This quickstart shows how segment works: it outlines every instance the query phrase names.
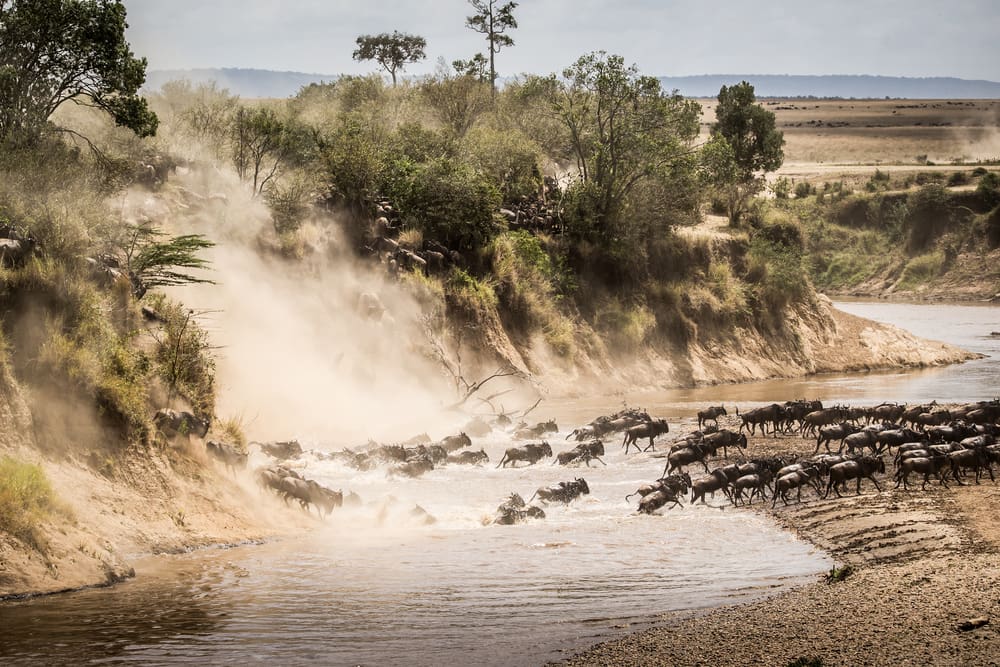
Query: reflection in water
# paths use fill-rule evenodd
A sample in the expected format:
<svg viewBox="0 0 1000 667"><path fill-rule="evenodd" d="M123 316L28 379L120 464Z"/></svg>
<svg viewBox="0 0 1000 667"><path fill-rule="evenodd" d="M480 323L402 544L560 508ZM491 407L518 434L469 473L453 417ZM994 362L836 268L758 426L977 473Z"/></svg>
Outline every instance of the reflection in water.
<svg viewBox="0 0 1000 667"><path fill-rule="evenodd" d="M98 663L340 665L539 664L618 633L637 630L659 613L717 605L756 596L803 580L829 567L827 559L761 517L701 506L668 512L662 517L635 516L621 499L662 470L662 461L645 454L625 457L615 441L608 441L607 466L572 472L546 465L515 470L442 468L418 480L387 480L383 472L356 473L329 462L309 460L308 474L335 488L356 490L369 504L354 511L342 510L312 536L263 545L156 559L137 564L138 578L116 587L0 605L0 664ZM841 308L874 319L888 319L923 336L951 342L990 357L956 367L918 371L819 376L801 379L547 402L546 411L564 430L550 441L561 451L566 431L628 401L669 417L690 419L701 406L719 403L746 405L804 397L866 405L883 401L976 400L998 394L1000 341L987 335L1000 327L997 308L848 303ZM593 493L567 507L547 507L547 520L514 527L484 527L481 522L511 490L528 496L534 489L569 477L585 475ZM430 528L406 525L405 517L416 502L440 520ZM496 461L509 441L497 438L477 442ZM390 495L397 499L386 525L377 528L375 518Z"/></svg>

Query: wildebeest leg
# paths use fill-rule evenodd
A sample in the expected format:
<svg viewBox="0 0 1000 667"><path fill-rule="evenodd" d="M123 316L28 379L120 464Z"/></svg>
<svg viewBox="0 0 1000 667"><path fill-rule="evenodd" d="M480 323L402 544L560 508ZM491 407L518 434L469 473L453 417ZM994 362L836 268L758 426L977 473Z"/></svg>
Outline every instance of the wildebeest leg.
<svg viewBox="0 0 1000 667"><path fill-rule="evenodd" d="M607 466L607 465L600 457L594 456L590 458L597 460L603 464L601 465ZM588 460L588 467L590 467L589 465L590 457Z"/></svg>
<svg viewBox="0 0 1000 667"><path fill-rule="evenodd" d="M871 475L867 477L872 481L876 488L878 492L881 492L881 489L877 481L874 476L874 473ZM859 479L859 486L860 484L860 477Z"/></svg>

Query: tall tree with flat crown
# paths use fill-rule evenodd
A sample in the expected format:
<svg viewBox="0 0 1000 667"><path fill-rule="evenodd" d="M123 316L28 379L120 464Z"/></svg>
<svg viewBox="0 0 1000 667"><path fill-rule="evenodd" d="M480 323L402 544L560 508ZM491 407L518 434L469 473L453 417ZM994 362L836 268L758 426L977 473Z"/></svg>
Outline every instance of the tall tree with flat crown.
<svg viewBox="0 0 1000 667"><path fill-rule="evenodd" d="M49 119L58 107L69 101L103 110L112 116L117 124L131 129L140 136L152 136L157 129L158 119L138 92L145 80L147 59L135 57L125 39L126 9L122 2L107 0L0 0L0 143L33 144L49 125Z"/></svg>
<svg viewBox="0 0 1000 667"><path fill-rule="evenodd" d="M496 82L495 55L504 47L513 45L515 41L506 32L511 29L516 29L518 25L512 11L518 6L518 2L509 2L498 6L498 0L469 0L469 4L477 11L466 19L466 26L474 31L484 35L489 44L489 72L493 98L496 94Z"/></svg>
<svg viewBox="0 0 1000 667"><path fill-rule="evenodd" d="M376 35L361 35L356 40L357 48L353 53L353 58L358 61L369 60L375 60L390 74L394 88L397 82L396 71L404 69L406 64L413 63L426 58L426 40L422 37L395 31L391 33L383 33Z"/></svg>

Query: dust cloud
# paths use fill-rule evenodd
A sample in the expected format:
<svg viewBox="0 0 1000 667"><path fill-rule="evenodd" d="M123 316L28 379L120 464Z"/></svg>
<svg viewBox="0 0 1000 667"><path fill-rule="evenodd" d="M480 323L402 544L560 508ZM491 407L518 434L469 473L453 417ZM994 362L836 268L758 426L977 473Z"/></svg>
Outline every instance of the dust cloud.
<svg viewBox="0 0 1000 667"><path fill-rule="evenodd" d="M468 418L442 409L453 396L437 365L422 352L421 308L412 293L388 279L378 265L356 259L343 241L338 221L327 216L310 219L299 232L307 247L304 260L288 261L266 245L276 242L270 215L264 203L250 197L234 175L218 169L181 169L160 192L131 191L124 202L123 215L138 221L148 220L172 233L201 233L218 244L204 255L212 264L208 277L217 283L170 289L169 294L196 312L200 323L209 332L217 361L217 416L241 418L250 439L298 439L323 446L357 445L368 440L401 440L423 432L439 438Z"/></svg>

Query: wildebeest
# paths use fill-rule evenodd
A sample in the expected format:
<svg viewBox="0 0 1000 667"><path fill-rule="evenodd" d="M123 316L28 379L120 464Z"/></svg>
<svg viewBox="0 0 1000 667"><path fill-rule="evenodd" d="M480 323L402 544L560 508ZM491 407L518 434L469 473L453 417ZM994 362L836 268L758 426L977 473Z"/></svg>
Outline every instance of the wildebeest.
<svg viewBox="0 0 1000 667"><path fill-rule="evenodd" d="M528 506L520 495L516 493L512 493L497 509L493 523L500 525L512 525L530 518L545 518L545 514L542 509L534 505Z"/></svg>
<svg viewBox="0 0 1000 667"><path fill-rule="evenodd" d="M506 467L508 463L515 468L517 461L527 461L530 465L536 463L544 457L551 457L553 454L550 446L546 441L539 444L530 444L519 447L508 448L505 452L497 468Z"/></svg>
<svg viewBox="0 0 1000 667"><path fill-rule="evenodd" d="M792 488L797 490L796 498L797 502L801 502L801 488L806 484L812 484L818 496L820 492L818 479L819 475L819 469L814 465L810 465L798 470L792 471L784 475L778 476L774 484L774 492L772 509L780 496L784 504L788 504L787 494Z"/></svg>
<svg viewBox="0 0 1000 667"><path fill-rule="evenodd" d="M652 483L642 485L634 492L625 496L625 501L628 502L630 497L637 495L644 497L659 490L664 489L668 490L675 494L682 494L687 492L691 487L691 477L686 473L674 474L667 477L659 479Z"/></svg>
<svg viewBox="0 0 1000 667"><path fill-rule="evenodd" d="M729 486L730 482L728 476L720 469L715 469L707 476L696 479L691 485L691 503L694 504L700 498L703 504L706 502L705 495L707 493L713 496L716 491L722 491L729 498Z"/></svg>
<svg viewBox="0 0 1000 667"><path fill-rule="evenodd" d="M947 488L947 485L941 471L951 463L950 459L945 454L933 454L927 457L916 457L904 459L898 463L895 475L897 481L894 488L898 488L902 484L904 489L908 489L908 476L912 472L924 475L921 491L925 489L931 475L935 475L941 484Z"/></svg>
<svg viewBox="0 0 1000 667"><path fill-rule="evenodd" d="M413 478L419 477L434 469L434 465L433 461L426 457L416 459L399 464L390 470L391 473Z"/></svg>
<svg viewBox="0 0 1000 667"><path fill-rule="evenodd" d="M725 458L728 458L727 447L733 447L741 449L747 449L747 436L742 433L738 433L727 430L724 430L706 435L702 438L702 443L708 448L710 455L715 455L718 449L722 449Z"/></svg>
<svg viewBox="0 0 1000 667"><path fill-rule="evenodd" d="M683 467L692 463L698 462L702 464L707 474L708 467L704 460L709 455L710 451L706 446L696 443L670 453L668 456L668 462L663 473L663 477L667 476L671 471L675 470L683 472Z"/></svg>
<svg viewBox="0 0 1000 667"><path fill-rule="evenodd" d="M590 490L586 481L582 478L578 478L569 482L560 482L556 485L537 489L528 502L532 500L537 496L542 502L559 502L568 503L574 500L581 495L589 494Z"/></svg>
<svg viewBox="0 0 1000 667"><path fill-rule="evenodd" d="M840 450L843 448L843 439L852 434L862 430L858 427L847 422L842 422L839 424L823 426L819 430L816 447L814 454L818 454L820 446L825 444L827 453L832 453L830 449L830 442L834 440L841 440Z"/></svg>
<svg viewBox="0 0 1000 667"><path fill-rule="evenodd" d="M741 476L731 484L731 500L734 505L738 504L743 498L743 491L748 489L749 493L747 500L747 504L751 504L755 495L759 496L762 500L766 499L766 489L772 478L772 472L767 468L760 468L757 472L750 474Z"/></svg>
<svg viewBox="0 0 1000 667"><path fill-rule="evenodd" d="M464 451L457 454L449 455L446 459L448 463L467 465L480 465L489 462L489 457L483 449L479 451Z"/></svg>
<svg viewBox="0 0 1000 667"><path fill-rule="evenodd" d="M440 444L449 454L455 451L471 446L472 444L471 440L465 432L461 432L457 435L449 436L441 440Z"/></svg>
<svg viewBox="0 0 1000 667"><path fill-rule="evenodd" d="M231 471L235 474L236 467L242 469L246 468L248 456L246 452L239 450L236 446L225 443L219 443L209 440L206 444L206 449L209 454L221 462Z"/></svg>
<svg viewBox="0 0 1000 667"><path fill-rule="evenodd" d="M772 423L772 430L776 434L778 429L778 425L782 422L784 414L784 407L775 403L768 406L753 409L740 415L741 419L741 425L739 431L742 433L745 427L749 429L751 435L755 435L756 427L760 425L762 435L767 435L767 425Z"/></svg>
<svg viewBox="0 0 1000 667"><path fill-rule="evenodd" d="M952 475L959 484L963 484L958 474L965 469L973 469L975 476L975 483L979 485L982 474L983 467L989 471L991 481L995 481L994 476L986 450L985 446L980 445L970 448L952 452L947 455L950 461Z"/></svg>
<svg viewBox="0 0 1000 667"><path fill-rule="evenodd" d="M698 421L698 428L701 429L706 421L712 420L716 425L718 424L717 419L720 416L727 416L727 413L723 405L711 406L704 410L698 411L697 415Z"/></svg>
<svg viewBox="0 0 1000 667"><path fill-rule="evenodd" d="M637 451L647 451L654 446L654 439L660 435L665 434L669 432L669 426L665 419L657 419L652 421L630 427L626 431L623 443L626 455L628 453L629 447L635 444ZM649 437L649 444L646 448L641 450L636 441L641 438Z"/></svg>
<svg viewBox="0 0 1000 667"><path fill-rule="evenodd" d="M559 453L556 457L552 464L568 465L572 463L586 462L587 467L590 467L590 461L596 459L604 465L606 465L600 457L605 454L605 449L601 440L591 440L593 441L579 444L571 450Z"/></svg>
<svg viewBox="0 0 1000 667"><path fill-rule="evenodd" d="M301 445L296 441L280 441L282 442L261 443L257 443L262 452L280 461L299 458L303 451Z"/></svg>
<svg viewBox="0 0 1000 667"><path fill-rule="evenodd" d="M645 496L641 499L637 510L639 513L650 514L661 508L668 503L672 503L671 507L676 506L683 506L677 494L668 489L662 488L654 492Z"/></svg>
<svg viewBox="0 0 1000 667"><path fill-rule="evenodd" d="M827 497L832 488L837 496L841 497L838 487L846 485L847 480L857 479L857 494L860 495L861 482L862 478L868 478L875 484L877 491L881 490L874 476L876 472L885 473L885 464L881 457L863 456L857 459L847 461L832 466L829 470L829 480L823 498Z"/></svg>
<svg viewBox="0 0 1000 667"><path fill-rule="evenodd" d="M523 426L515 431L514 436L517 439L529 439L541 437L547 433L553 433L558 431L558 426L554 421L550 420L551 421L538 423L531 427Z"/></svg>
<svg viewBox="0 0 1000 667"><path fill-rule="evenodd" d="M208 420L200 418L190 412L170 409L161 409L156 412L153 421L158 431L164 435L169 441L179 436L187 437L196 436L203 439L207 434L210 424Z"/></svg>

